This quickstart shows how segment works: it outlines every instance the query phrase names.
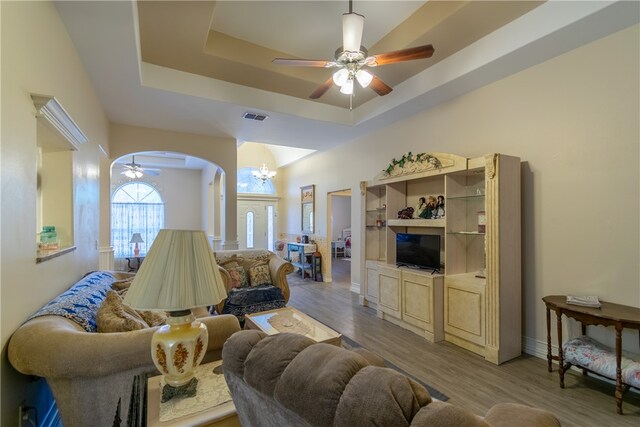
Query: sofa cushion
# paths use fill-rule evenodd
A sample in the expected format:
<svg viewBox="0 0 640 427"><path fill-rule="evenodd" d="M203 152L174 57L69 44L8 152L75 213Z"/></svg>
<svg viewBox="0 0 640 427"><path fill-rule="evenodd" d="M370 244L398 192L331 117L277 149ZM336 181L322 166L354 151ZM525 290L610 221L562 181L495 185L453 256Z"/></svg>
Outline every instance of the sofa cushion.
<svg viewBox="0 0 640 427"><path fill-rule="evenodd" d="M124 332L148 328L149 326L145 321L135 310L124 304L121 297L114 291L109 291L104 301L98 310L97 315L97 331L102 333L113 332Z"/></svg>
<svg viewBox="0 0 640 427"><path fill-rule="evenodd" d="M224 372L230 372L241 378L244 378L244 371L245 361L248 355L256 344L265 337L268 336L264 332L257 330L246 330L241 333L234 333L224 344L222 354Z"/></svg>
<svg viewBox="0 0 640 427"><path fill-rule="evenodd" d="M270 272L269 267L266 261L257 261L252 264L248 271L249 271L250 286L254 287L258 286L267 285L272 285L272 281Z"/></svg>
<svg viewBox="0 0 640 427"><path fill-rule="evenodd" d="M321 425L332 426L338 405L343 392L349 382L358 371L369 364L366 359L357 354L332 345L320 343L309 347L301 352L288 364L276 386L274 394L275 400L288 408L313 425ZM299 380L304 377L304 381Z"/></svg>
<svg viewBox="0 0 640 427"><path fill-rule="evenodd" d="M246 358L244 369L244 378L245 382L260 392L273 397L276 387L283 373L293 359L302 351L315 343L315 341L303 335L291 333L283 333L276 336L268 336L264 338L259 342L255 344L253 348Z"/></svg>
<svg viewBox="0 0 640 427"><path fill-rule="evenodd" d="M27 321L39 316L55 315L64 317L71 320L76 323L88 332L97 332L96 315L99 307L109 291L116 276L109 272L99 271L88 274L73 286L52 300L30 317Z"/></svg>
<svg viewBox="0 0 640 427"><path fill-rule="evenodd" d="M448 403L440 401L434 401L425 406L416 414L410 425L420 426L443 427L455 426L476 427L491 427L492 425L479 417L460 407L454 406ZM516 422L507 425L514 426L523 425Z"/></svg>
<svg viewBox="0 0 640 427"><path fill-rule="evenodd" d="M232 314L239 317L248 314L279 308L285 307L286 303L279 287L272 286L261 286L257 287L253 287L237 289L231 289L228 294L221 314Z"/></svg>

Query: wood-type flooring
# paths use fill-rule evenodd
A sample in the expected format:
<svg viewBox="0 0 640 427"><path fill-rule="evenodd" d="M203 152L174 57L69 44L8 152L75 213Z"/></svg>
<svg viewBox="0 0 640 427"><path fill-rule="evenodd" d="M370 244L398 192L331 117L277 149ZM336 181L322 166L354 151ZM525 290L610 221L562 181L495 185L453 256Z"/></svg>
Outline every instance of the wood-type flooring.
<svg viewBox="0 0 640 427"><path fill-rule="evenodd" d="M557 368L549 374L546 360L525 354L499 366L487 362L479 356L447 342L431 343L411 332L376 317L375 309L359 306L358 295L350 291L350 261L333 258L332 283L313 282L309 279L303 280L294 273L288 276L291 292L289 304L347 336L369 350L374 351L410 374L429 384L450 397L449 403L463 407L477 415L484 415L492 405L503 402L516 402L549 410L559 418L563 426L585 427L640 426L640 395L631 391L626 393L623 405L624 415L617 415L614 394L614 385L595 378L584 377L578 372L570 372L565 377L565 389L560 389Z"/></svg>

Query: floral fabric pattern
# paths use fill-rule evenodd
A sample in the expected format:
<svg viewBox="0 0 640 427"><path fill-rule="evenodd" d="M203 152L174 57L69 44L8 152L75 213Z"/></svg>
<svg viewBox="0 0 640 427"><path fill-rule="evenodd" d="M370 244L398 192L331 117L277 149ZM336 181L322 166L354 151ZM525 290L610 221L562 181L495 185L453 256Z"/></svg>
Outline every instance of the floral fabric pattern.
<svg viewBox="0 0 640 427"><path fill-rule="evenodd" d="M616 376L616 359L614 350L587 336L581 336L581 337L570 339L563 344L564 359L568 363L584 367L596 373L608 378L615 380ZM640 388L640 362L635 361L623 355L621 359L622 377L623 382L634 387Z"/></svg>
<svg viewBox="0 0 640 427"><path fill-rule="evenodd" d="M249 268L250 287L254 287L264 285L272 285L272 281L270 273L269 268L266 262L262 261L258 261Z"/></svg>
<svg viewBox="0 0 640 427"><path fill-rule="evenodd" d="M72 320L88 332L97 332L97 326L96 319L97 311L111 289L111 286L115 279L114 275L108 272L93 272L86 276L69 289L52 300L30 317L27 321L37 317L51 315L57 315Z"/></svg>

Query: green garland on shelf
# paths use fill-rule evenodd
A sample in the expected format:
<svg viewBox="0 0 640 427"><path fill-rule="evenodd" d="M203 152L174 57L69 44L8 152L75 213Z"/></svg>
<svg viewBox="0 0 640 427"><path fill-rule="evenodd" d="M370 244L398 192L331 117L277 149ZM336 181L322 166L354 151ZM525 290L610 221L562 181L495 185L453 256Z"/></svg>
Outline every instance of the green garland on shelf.
<svg viewBox="0 0 640 427"><path fill-rule="evenodd" d="M438 169L442 168L442 164L439 159L427 153L419 153L414 156L411 151L405 154L398 160L394 158L392 160L388 166L384 171L386 174L390 175L397 165L400 168L404 168L406 164L413 163L422 163L426 162L433 166L433 168Z"/></svg>

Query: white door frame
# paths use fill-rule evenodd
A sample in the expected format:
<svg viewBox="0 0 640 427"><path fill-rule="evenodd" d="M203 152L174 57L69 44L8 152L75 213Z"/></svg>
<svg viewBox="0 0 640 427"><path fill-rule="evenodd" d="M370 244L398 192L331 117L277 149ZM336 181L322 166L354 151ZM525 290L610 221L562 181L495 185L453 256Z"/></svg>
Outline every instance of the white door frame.
<svg viewBox="0 0 640 427"><path fill-rule="evenodd" d="M341 189L343 190L338 190L327 192L327 241L327 245L325 253L327 254L327 259L323 261L325 266L324 282L332 282L332 246L331 248L333 223L332 218L332 204L334 196L345 196L352 197L352 193L351 189ZM353 245L353 238L352 243Z"/></svg>
<svg viewBox="0 0 640 427"><path fill-rule="evenodd" d="M242 195L238 195L237 200L238 207L240 204L240 202L259 202L260 204L265 203L273 204L274 208L274 218L273 225L274 243L278 238L278 224L277 220L278 216L278 203L280 199L279 197L260 195L248 195L244 194ZM239 228L237 234L238 236L239 246L243 246L240 242L241 231ZM240 209L238 209L238 216L241 214ZM246 234L246 230L242 232ZM254 239L255 242L255 236Z"/></svg>

